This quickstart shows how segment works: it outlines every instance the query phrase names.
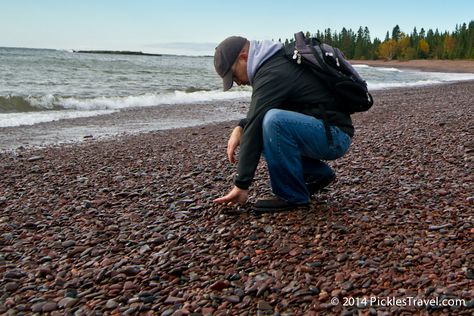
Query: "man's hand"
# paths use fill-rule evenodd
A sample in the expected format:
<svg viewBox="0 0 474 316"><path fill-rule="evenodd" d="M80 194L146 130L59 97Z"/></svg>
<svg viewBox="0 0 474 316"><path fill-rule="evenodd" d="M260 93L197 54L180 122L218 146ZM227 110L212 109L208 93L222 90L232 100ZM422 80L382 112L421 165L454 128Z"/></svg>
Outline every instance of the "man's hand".
<svg viewBox="0 0 474 316"><path fill-rule="evenodd" d="M245 204L248 198L248 190L241 189L236 186L234 186L232 190L225 196L220 198L216 199L212 202L221 204L223 203L236 204Z"/></svg>
<svg viewBox="0 0 474 316"><path fill-rule="evenodd" d="M227 153L229 161L233 164L237 163L236 162L235 153L237 148L240 144L240 141L243 130L243 128L239 126L238 126L233 129L233 130L229 138L227 146Z"/></svg>

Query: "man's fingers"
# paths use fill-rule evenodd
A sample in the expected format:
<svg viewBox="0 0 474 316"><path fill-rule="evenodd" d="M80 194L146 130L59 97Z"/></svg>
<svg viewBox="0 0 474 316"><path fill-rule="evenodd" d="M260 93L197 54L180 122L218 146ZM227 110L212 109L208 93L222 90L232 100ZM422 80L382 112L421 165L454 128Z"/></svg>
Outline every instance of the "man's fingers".
<svg viewBox="0 0 474 316"><path fill-rule="evenodd" d="M224 197L222 197L220 198L214 199L213 202L215 203L222 204L220 203L224 203L228 200Z"/></svg>
<svg viewBox="0 0 474 316"><path fill-rule="evenodd" d="M235 162L235 152L236 148L234 146L230 146L229 144L227 151L228 158L231 163L234 164Z"/></svg>
<svg viewBox="0 0 474 316"><path fill-rule="evenodd" d="M228 195L226 195L226 196L218 198L213 201L215 203L219 203L219 204L232 202L233 198L232 198Z"/></svg>
<svg viewBox="0 0 474 316"><path fill-rule="evenodd" d="M231 205L236 204L240 204L244 205L247 200L248 195L247 190L243 190L238 188L239 187L234 186L234 187L228 194L223 197L217 198L212 201L215 203L228 203Z"/></svg>

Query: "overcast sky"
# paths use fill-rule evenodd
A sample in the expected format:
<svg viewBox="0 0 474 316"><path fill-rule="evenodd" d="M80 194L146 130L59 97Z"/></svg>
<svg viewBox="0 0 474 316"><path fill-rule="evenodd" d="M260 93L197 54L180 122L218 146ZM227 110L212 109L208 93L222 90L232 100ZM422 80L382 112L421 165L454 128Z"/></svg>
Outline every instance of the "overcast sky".
<svg viewBox="0 0 474 316"><path fill-rule="evenodd" d="M391 32L397 23L403 32L411 33L414 27L444 31L453 31L456 25L474 20L474 1L468 0L456 1L434 0L356 1L298 0L294 1L262 0L243 0L233 1L211 0L79 0L0 0L0 46L65 49L87 49L132 50L154 53L172 53L198 55L207 54L212 55L215 45L229 35L240 35L252 39L280 39L291 38L294 33L300 30L314 32L328 28L339 31L344 27L356 31L361 26L370 28L371 38L377 37L383 40L387 31Z"/></svg>

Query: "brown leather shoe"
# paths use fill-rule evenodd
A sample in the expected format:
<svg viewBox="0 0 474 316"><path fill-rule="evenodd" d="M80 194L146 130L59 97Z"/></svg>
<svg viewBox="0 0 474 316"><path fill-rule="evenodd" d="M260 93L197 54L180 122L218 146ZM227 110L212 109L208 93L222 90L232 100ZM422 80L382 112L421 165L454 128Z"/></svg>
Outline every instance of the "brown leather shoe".
<svg viewBox="0 0 474 316"><path fill-rule="evenodd" d="M283 211L287 211L303 207L307 207L309 203L300 204L296 204L290 203L276 196L270 198L258 200L254 205L252 210L256 213L277 212Z"/></svg>

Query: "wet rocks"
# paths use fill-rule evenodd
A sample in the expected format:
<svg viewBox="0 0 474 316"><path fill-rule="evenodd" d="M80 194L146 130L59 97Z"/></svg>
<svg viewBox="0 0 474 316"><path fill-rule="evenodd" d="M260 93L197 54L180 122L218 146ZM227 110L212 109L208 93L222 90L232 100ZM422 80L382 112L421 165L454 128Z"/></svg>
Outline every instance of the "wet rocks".
<svg viewBox="0 0 474 316"><path fill-rule="evenodd" d="M373 313L368 306L354 309L331 305L331 298L381 296L430 298L440 296L460 298L472 303L473 258L472 251L473 222L472 197L473 170L470 158L472 153L463 142L471 136L470 116L474 91L473 82L432 88L404 89L375 92L378 102L370 112L353 116L357 132L350 151L344 158L330 162L338 174L338 181L327 191L316 196L308 210L253 216L248 206L232 207L213 205L212 199L230 190L234 167L226 161L225 149L227 138L235 122L151 133L77 145L33 150L22 157L4 153L0 156L0 286L1 314L87 315L91 314L208 315L240 314L255 315L304 315ZM263 162L258 167L250 201L269 193L268 176ZM466 314L463 309L440 308L429 312L435 314ZM379 306L374 313L397 314L397 309ZM447 108L445 95L455 95ZM32 161L27 159L35 156L43 158Z"/></svg>

